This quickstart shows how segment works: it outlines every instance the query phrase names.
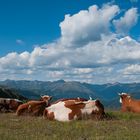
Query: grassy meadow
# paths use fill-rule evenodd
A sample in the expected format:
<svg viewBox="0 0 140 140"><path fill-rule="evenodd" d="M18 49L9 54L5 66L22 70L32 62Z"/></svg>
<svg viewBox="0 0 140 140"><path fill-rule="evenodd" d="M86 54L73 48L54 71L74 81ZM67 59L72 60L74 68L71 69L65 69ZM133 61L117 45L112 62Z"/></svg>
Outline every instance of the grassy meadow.
<svg viewBox="0 0 140 140"><path fill-rule="evenodd" d="M107 112L107 115L110 116L109 119L104 120L100 121L94 120L81 120L69 122L65 122L51 121L45 120L41 117L24 117L26 116L18 117L14 115L16 114L8 113L4 114L0 114L0 140L139 140L140 138L140 114L124 113L118 112L120 111L114 112L109 111L111 112Z"/></svg>

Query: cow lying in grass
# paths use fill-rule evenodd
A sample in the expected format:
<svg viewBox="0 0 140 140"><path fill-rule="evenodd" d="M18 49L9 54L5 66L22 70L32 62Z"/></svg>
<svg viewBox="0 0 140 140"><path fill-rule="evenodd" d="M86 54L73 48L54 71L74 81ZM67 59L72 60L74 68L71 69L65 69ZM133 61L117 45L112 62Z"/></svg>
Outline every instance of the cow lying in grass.
<svg viewBox="0 0 140 140"><path fill-rule="evenodd" d="M130 111L128 112L140 113L140 100L133 99L131 96L126 93L121 93L123 94L119 94L120 98L120 103L122 104L121 109L123 112Z"/></svg>
<svg viewBox="0 0 140 140"><path fill-rule="evenodd" d="M51 120L65 121L69 121L73 120L82 119L86 117L86 118L90 117L91 118L95 118L95 117L99 119L105 114L104 112L104 108L102 104L101 104L99 100L96 100L80 101L80 98L75 98L77 99L69 99L65 100L65 99L59 101L52 104L48 107L46 107L43 114L44 118Z"/></svg>
<svg viewBox="0 0 140 140"><path fill-rule="evenodd" d="M17 99L5 98L0 98L0 112L15 112L19 105L21 105L23 102Z"/></svg>
<svg viewBox="0 0 140 140"><path fill-rule="evenodd" d="M21 115L28 115L35 116L39 116L43 115L43 112L46 106L48 106L49 99L50 101L52 97L47 95L44 95L43 97L42 95L40 101L36 101L32 100L33 101L28 101L28 102L23 104L19 106L16 112L16 115L20 116Z"/></svg>

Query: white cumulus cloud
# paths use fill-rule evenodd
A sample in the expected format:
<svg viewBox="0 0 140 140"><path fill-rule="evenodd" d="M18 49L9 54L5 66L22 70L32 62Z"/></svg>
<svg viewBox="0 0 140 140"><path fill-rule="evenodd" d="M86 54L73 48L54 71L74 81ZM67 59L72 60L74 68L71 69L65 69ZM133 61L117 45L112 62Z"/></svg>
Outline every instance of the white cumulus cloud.
<svg viewBox="0 0 140 140"><path fill-rule="evenodd" d="M132 81L136 80L134 77L125 75L133 69L131 65L137 65L133 68L135 69L139 62L140 58L140 43L132 38L128 35L122 37L118 37L119 35L111 30L112 25L116 29L119 34L121 33L126 34L126 28L127 28L127 32L137 21L137 8L132 8L127 10L124 16L122 16L118 19L116 19L116 15L120 14L120 8L116 5L109 5L105 4L100 8L96 5L90 6L87 10L83 10L73 15L66 15L64 19L60 24L61 32L61 37L56 41L49 44L45 44L40 46L35 46L32 52L23 52L19 54L15 52L12 52L3 57L0 58L0 68L1 80L9 78L12 79L52 80L62 79L67 80L79 80L79 81L96 83L117 82L115 81L124 82ZM129 17L130 15L133 20L133 24ZM124 25L126 27L123 29Z"/></svg>
<svg viewBox="0 0 140 140"><path fill-rule="evenodd" d="M123 69L123 73L127 75L138 75L139 74L140 76L140 64L131 64L133 65L129 65Z"/></svg>
<svg viewBox="0 0 140 140"><path fill-rule="evenodd" d="M113 21L113 22L118 33L120 33L124 34L128 33L131 28L137 23L138 17L138 13L137 8L133 8L129 9L129 10L125 12L124 16L119 19Z"/></svg>
<svg viewBox="0 0 140 140"><path fill-rule="evenodd" d="M71 47L76 46L76 47L90 42L91 41L96 41L101 39L101 34L105 35L110 33L110 29L109 29L111 22L111 21L114 17L119 11L119 7L116 5L111 6L107 5L104 5L100 10L97 5L95 5L88 8L90 9L87 10L83 10L76 14L71 16L72 15L65 15L65 19L60 24L61 29L61 33L62 37L61 36L62 41L66 43L68 47L69 46Z"/></svg>

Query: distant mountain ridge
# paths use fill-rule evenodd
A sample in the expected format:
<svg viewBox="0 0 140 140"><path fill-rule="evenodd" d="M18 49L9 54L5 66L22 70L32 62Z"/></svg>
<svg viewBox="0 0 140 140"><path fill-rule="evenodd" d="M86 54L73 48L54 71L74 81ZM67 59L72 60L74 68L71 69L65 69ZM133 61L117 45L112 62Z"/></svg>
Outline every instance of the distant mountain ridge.
<svg viewBox="0 0 140 140"><path fill-rule="evenodd" d="M53 96L53 99L56 100L62 98L80 97L89 99L89 97L92 97L94 99L99 99L108 107L119 107L119 98L118 93L122 92L126 92L131 94L133 97L140 98L140 83L131 83L127 84L117 83L109 84L111 83L99 85L84 83L73 81L69 81L67 82L63 80L53 81L55 82L45 81L30 81L24 80L18 81L10 80L6 80L4 81L0 81L0 85L9 87L10 88L16 89L21 95L31 99L35 99L39 98L40 95L47 94Z"/></svg>
<svg viewBox="0 0 140 140"><path fill-rule="evenodd" d="M22 100L27 100L27 98L19 94L16 90L12 89L6 87L0 86L0 98L10 98Z"/></svg>

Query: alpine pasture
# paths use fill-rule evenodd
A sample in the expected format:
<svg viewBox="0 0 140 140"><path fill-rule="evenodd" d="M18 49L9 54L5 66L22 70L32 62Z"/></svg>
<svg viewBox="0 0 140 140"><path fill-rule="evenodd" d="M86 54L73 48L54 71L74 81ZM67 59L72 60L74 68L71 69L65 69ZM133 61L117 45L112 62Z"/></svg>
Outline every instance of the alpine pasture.
<svg viewBox="0 0 140 140"><path fill-rule="evenodd" d="M100 120L82 120L67 122L62 122L45 120L43 117L36 117L22 116L18 117L13 113L1 113L0 116L0 139L3 140L139 140L140 138L140 114L127 113L123 113L119 111L107 111L106 113L108 117L106 118L108 119Z"/></svg>

